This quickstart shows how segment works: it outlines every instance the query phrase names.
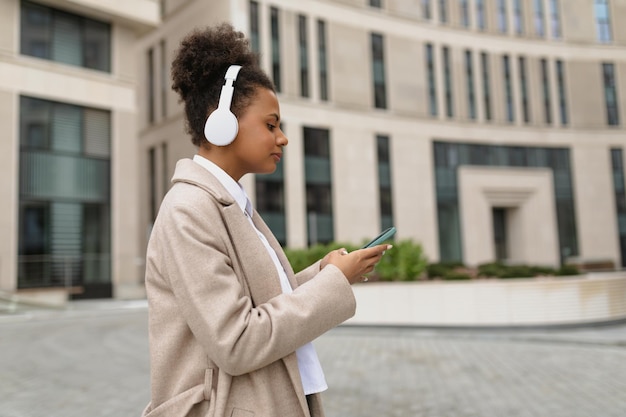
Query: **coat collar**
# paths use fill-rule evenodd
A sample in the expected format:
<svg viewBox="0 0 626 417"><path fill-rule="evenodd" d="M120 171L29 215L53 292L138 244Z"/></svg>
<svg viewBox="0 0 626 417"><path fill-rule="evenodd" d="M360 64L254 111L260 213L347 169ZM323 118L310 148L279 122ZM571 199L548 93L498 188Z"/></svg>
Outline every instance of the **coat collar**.
<svg viewBox="0 0 626 417"><path fill-rule="evenodd" d="M256 306L282 293L279 277L273 262L256 233L250 225L243 212L230 193L212 173L189 158L178 161L172 181L174 183L182 182L194 185L207 192L221 204L224 223L231 237L237 237L231 239L254 303ZM256 228L265 236L277 255L286 273L291 285L294 289L298 286L294 273L280 245L268 227L254 209L252 219ZM272 271L268 274L259 275L259 271Z"/></svg>

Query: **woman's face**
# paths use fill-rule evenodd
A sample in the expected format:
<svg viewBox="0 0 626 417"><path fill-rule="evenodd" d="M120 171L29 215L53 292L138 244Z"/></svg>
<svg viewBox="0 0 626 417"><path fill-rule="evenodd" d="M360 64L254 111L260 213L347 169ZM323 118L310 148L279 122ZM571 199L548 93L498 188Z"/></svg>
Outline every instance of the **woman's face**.
<svg viewBox="0 0 626 417"><path fill-rule="evenodd" d="M248 173L255 173L264 174L274 172L278 163L282 159L283 147L287 145L288 140L280 128L280 112L278 100L274 92L269 89L258 87L255 95L238 120L239 128L237 136L232 144L228 146L229 150L229 161L227 171L237 181L244 175Z"/></svg>

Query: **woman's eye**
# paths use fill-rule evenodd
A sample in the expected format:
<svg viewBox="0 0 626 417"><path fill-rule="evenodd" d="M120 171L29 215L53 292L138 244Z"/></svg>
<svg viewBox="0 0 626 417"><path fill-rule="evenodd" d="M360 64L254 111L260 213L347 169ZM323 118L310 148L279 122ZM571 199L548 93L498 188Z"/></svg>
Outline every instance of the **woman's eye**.
<svg viewBox="0 0 626 417"><path fill-rule="evenodd" d="M269 130L272 131L276 128L275 127L274 125L268 123L267 125Z"/></svg>

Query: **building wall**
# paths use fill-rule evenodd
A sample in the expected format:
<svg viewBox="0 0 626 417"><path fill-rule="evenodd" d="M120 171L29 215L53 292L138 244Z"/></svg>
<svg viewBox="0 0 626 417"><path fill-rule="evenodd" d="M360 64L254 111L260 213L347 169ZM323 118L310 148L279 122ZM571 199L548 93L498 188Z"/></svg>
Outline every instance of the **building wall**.
<svg viewBox="0 0 626 417"><path fill-rule="evenodd" d="M67 11L74 14L101 20L111 24L111 73L106 73L72 66L20 54L20 0L7 0L0 5L0 122L4 127L5 138L2 142L2 180L0 184L0 197L4 203L0 209L2 240L0 244L0 290L12 291L17 289L19 180L19 97L23 95L65 103L111 111L111 230L112 280L114 296L123 297L141 295L142 279L139 267L142 256L138 238L138 204L140 199L136 168L138 149L136 140L137 120L135 45L138 35L155 27L159 20L158 2L149 0L122 3L110 1L42 1L41 4Z"/></svg>
<svg viewBox="0 0 626 417"><path fill-rule="evenodd" d="M390 137L394 223L398 229L397 240L410 239L422 243L431 262L440 258L437 201L433 142L569 149L579 257L609 259L619 264L618 230L609 156L610 147L623 148L623 125L626 115L626 42L619 23L626 17L625 1L610 1L614 41L604 45L596 40L596 24L591 0L560 1L559 38L553 33L548 2L544 2L544 36L536 35L531 2L524 2L523 35L515 33L512 5L508 4L508 33L498 33L496 0L485 0L486 30L477 29L475 4L470 2L470 28L463 27L458 2L448 2L448 23L440 22L439 2L431 1L431 19L423 18L421 0L384 0L382 9L371 8L365 0L315 1L259 0L261 64L271 76L270 6L280 11L282 89L279 95L285 131L290 140L284 157L285 199L288 246L306 246L307 218L304 189L303 127L318 127L330 130L332 168L333 209L336 241L359 242L378 233L380 226L375 138L380 133ZM171 53L178 39L195 23L194 17L203 16L208 24L230 16L238 29L249 32L248 1L217 2L230 10L216 9L217 5L191 1L141 42L141 50L165 36ZM162 140L168 140L172 170L174 154L192 156L193 148L180 144L171 135L184 137L180 107L170 95L168 118L148 128L140 121L143 158L148 148ZM370 34L383 34L387 109L375 109ZM620 127L607 126L601 62L615 63ZM299 82L298 15L307 16L309 46L310 98L300 97ZM322 101L319 91L316 20L326 22L330 100ZM425 44L432 43L435 60L437 113L434 117L429 112L425 51ZM450 119L445 110L442 47L450 48L453 115ZM472 51L476 119L469 118L464 51ZM491 120L487 120L483 94L480 54L486 51L490 70ZM514 121L507 121L502 55L509 55ZM556 60L564 62L567 121L561 122L556 67ZM529 122L522 119L519 57L525 57L529 107ZM541 59L547 59L550 123L546 122ZM246 176L242 182L254 200L254 177ZM549 261L537 256L535 261L553 263L562 254L554 247ZM532 254L531 247L521 247L517 253ZM461 207L464 212L475 208Z"/></svg>

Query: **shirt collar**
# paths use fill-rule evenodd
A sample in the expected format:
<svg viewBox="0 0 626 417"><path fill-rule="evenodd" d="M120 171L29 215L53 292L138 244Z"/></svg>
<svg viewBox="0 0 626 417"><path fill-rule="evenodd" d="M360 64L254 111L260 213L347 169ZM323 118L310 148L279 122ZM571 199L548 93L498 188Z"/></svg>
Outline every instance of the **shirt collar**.
<svg viewBox="0 0 626 417"><path fill-rule="evenodd" d="M248 197L243 187L237 182L221 168L211 161L197 154L193 157L193 161L206 169L217 178L220 183L224 186L234 199L243 212L247 212L252 217L252 207Z"/></svg>

